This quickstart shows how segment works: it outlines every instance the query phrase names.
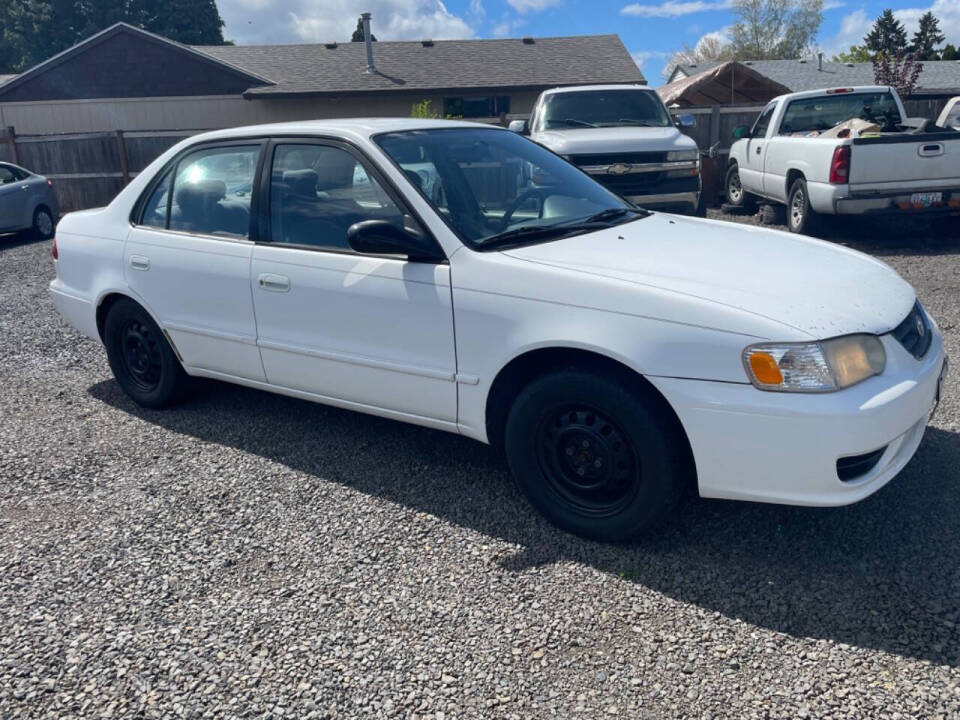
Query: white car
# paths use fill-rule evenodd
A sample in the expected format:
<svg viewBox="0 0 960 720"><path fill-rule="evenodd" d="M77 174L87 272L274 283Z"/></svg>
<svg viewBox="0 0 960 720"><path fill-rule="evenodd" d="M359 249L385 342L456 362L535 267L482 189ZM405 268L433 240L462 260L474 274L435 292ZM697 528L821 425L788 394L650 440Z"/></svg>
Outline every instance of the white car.
<svg viewBox="0 0 960 720"><path fill-rule="evenodd" d="M791 231L806 234L815 233L821 216L834 215L917 214L960 214L960 133L920 120L910 121L895 90L883 85L799 92L774 98L762 111L751 129L736 128L734 134L741 137L731 148L725 191L730 205L752 207L758 199L787 206L787 225Z"/></svg>
<svg viewBox="0 0 960 720"><path fill-rule="evenodd" d="M518 120L511 122L510 129L525 135L564 157L612 191L645 208L668 210L694 215L703 215L705 210L700 201L700 155L696 142L678 129L655 89L640 85L591 85L554 88L543 92L538 98L528 121ZM677 122L684 127L693 125L695 116L683 114Z"/></svg>
<svg viewBox="0 0 960 720"><path fill-rule="evenodd" d="M82 332L103 342L118 383L139 405L158 408L179 398L190 375L214 378L448 431L504 447L512 473L532 503L557 525L581 535L614 542L629 538L667 512L690 484L703 496L819 506L850 504L876 491L904 467L919 445L946 366L940 331L920 306L912 287L882 262L845 248L773 231L637 210L549 151L510 131L463 122L386 119L309 122L224 130L184 140L155 161L105 208L68 214L60 223L53 248L57 275L49 287L61 316Z"/></svg>

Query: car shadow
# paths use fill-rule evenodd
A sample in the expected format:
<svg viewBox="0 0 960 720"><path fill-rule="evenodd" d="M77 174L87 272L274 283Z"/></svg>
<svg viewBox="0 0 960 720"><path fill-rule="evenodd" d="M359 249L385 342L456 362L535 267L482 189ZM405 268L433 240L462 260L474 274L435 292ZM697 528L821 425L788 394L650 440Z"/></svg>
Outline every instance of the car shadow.
<svg viewBox="0 0 960 720"><path fill-rule="evenodd" d="M253 390L217 383L202 383L187 403L161 412L136 407L112 379L88 388L93 398L170 431L252 453L305 473L423 512L520 547L498 559L505 570L518 573L559 560L584 563L682 602L792 636L819 638L960 667L960 495L956 490L960 460L960 435L931 427L915 459L894 482L867 500L847 508L817 509L693 499L683 504L673 519L631 546L613 546L582 540L553 528L533 511L514 488L501 457L488 447L462 437Z"/></svg>
<svg viewBox="0 0 960 720"><path fill-rule="evenodd" d="M52 241L42 239L37 237L30 231L24 231L13 233L0 233L0 251L2 251L28 245L38 244Z"/></svg>

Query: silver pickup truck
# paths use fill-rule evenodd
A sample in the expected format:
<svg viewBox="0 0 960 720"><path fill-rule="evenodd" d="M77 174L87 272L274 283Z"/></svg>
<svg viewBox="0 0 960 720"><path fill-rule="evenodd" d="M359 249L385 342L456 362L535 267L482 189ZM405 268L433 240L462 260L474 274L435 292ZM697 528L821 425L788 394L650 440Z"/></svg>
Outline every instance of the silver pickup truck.
<svg viewBox="0 0 960 720"><path fill-rule="evenodd" d="M870 86L800 92L777 97L766 106L751 128L737 128L734 132L739 138L731 148L725 190L729 204L750 207L760 199L787 206L787 225L792 232L811 234L821 215L852 215L886 213L960 213L960 132L938 126L929 121L908 119L900 98L892 87Z"/></svg>

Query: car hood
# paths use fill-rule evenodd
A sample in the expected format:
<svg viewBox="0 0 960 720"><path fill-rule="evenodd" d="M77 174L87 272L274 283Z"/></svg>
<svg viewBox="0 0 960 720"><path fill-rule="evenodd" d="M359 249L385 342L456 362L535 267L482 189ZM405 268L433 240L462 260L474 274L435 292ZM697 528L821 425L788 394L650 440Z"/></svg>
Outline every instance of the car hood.
<svg viewBox="0 0 960 720"><path fill-rule="evenodd" d="M885 333L897 326L910 311L916 297L912 287L887 265L867 255L843 247L805 237L745 225L655 213L650 216L601 231L503 252L515 258L681 294L763 317L818 339L859 332Z"/></svg>
<svg viewBox="0 0 960 720"><path fill-rule="evenodd" d="M696 149L696 142L684 135L676 127L624 127L580 128L568 130L553 130L536 133L532 138L560 155L572 154L595 153L600 154L630 152L685 150Z"/></svg>

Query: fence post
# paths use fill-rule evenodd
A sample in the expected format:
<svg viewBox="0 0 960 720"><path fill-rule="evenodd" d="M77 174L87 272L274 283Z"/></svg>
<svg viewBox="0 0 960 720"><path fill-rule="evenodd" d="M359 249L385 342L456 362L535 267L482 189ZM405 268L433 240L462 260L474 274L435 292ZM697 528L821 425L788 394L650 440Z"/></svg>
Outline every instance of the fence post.
<svg viewBox="0 0 960 720"><path fill-rule="evenodd" d="M720 141L720 120L721 118L719 105L712 105L711 110L710 145L712 146Z"/></svg>
<svg viewBox="0 0 960 720"><path fill-rule="evenodd" d="M123 132L122 130L117 130L116 133L117 146L119 155L121 172L124 186L129 184L130 179L128 167L125 142Z"/></svg>
<svg viewBox="0 0 960 720"><path fill-rule="evenodd" d="M16 139L15 128L12 126L7 126L6 132L11 149L12 163L19 166L19 160L18 151L16 143Z"/></svg>

